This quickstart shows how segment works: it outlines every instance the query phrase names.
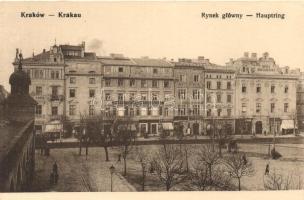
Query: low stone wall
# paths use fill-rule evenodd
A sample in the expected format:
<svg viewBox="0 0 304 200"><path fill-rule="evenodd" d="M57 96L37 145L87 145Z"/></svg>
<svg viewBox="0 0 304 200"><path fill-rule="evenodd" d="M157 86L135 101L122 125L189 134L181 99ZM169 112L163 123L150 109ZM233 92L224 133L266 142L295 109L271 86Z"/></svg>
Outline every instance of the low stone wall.
<svg viewBox="0 0 304 200"><path fill-rule="evenodd" d="M33 179L35 166L35 137L33 129L34 127L34 122L32 119L30 122L26 123L26 125L20 129L18 133L14 137L18 139L10 146L8 146L7 152L5 156L1 158L0 163L0 192L14 192L29 191L31 183Z"/></svg>

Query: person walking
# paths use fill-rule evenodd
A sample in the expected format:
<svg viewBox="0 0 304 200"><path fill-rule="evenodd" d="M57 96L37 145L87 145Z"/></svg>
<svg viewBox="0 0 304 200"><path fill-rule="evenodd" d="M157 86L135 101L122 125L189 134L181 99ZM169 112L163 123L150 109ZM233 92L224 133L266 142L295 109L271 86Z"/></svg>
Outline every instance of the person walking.
<svg viewBox="0 0 304 200"><path fill-rule="evenodd" d="M242 155L243 163L245 165L246 165L248 161L247 160L245 153Z"/></svg>
<svg viewBox="0 0 304 200"><path fill-rule="evenodd" d="M53 165L53 171L54 175L58 174L58 166L55 160L55 163Z"/></svg>
<svg viewBox="0 0 304 200"><path fill-rule="evenodd" d="M53 185L54 183L54 179L55 177L53 172L51 172L50 175L50 185Z"/></svg>
<svg viewBox="0 0 304 200"><path fill-rule="evenodd" d="M267 163L265 171L265 175L269 175L269 164Z"/></svg>

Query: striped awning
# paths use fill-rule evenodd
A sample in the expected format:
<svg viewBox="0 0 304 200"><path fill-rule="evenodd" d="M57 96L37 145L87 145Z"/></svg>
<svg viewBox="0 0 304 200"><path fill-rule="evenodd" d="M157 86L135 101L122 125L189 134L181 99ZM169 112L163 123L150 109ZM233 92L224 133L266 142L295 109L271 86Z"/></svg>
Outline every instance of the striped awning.
<svg viewBox="0 0 304 200"><path fill-rule="evenodd" d="M282 120L281 129L294 129L295 125L294 127L294 120Z"/></svg>
<svg viewBox="0 0 304 200"><path fill-rule="evenodd" d="M162 123L163 130L174 130L173 125L172 123Z"/></svg>

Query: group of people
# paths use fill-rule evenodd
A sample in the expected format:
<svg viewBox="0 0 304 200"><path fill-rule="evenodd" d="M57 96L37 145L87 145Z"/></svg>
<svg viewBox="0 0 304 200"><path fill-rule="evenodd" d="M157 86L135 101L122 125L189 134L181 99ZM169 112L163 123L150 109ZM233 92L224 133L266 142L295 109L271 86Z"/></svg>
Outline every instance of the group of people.
<svg viewBox="0 0 304 200"><path fill-rule="evenodd" d="M55 163L53 165L52 171L50 175L50 184L53 185L58 183L59 174L58 173L58 166L55 160Z"/></svg>

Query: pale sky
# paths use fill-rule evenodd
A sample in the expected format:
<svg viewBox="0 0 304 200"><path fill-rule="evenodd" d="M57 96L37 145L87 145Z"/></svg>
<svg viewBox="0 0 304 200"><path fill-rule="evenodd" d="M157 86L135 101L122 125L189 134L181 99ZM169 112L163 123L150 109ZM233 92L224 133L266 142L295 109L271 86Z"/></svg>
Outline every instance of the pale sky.
<svg viewBox="0 0 304 200"><path fill-rule="evenodd" d="M185 3L181 2L141 2L83 3L78 2L30 3L8 3L0 2L0 39L1 43L0 54L0 83L9 90L8 78L13 69L12 62L14 58L16 48L22 49L24 57L32 56L33 49L36 54L41 52L44 48L48 50L56 38L58 44L79 44L84 40L88 50L96 50L98 54L121 53L129 57L136 57L147 56L155 58L167 57L168 59L181 57L192 58L202 56L217 64L223 65L231 58L241 57L245 51L258 53L258 57L267 50L280 66L287 66L304 69L304 3L279 3L237 2L233 3L223 2L212 3L200 2ZM220 14L231 13L253 14L257 12L264 13L285 13L285 20L277 19L258 19L254 18L236 19L201 19L201 12L211 13L216 12ZM20 18L21 11L30 12L43 12L56 15L58 11L69 12L80 12L83 17L79 19L63 19L55 17L37 18Z"/></svg>

